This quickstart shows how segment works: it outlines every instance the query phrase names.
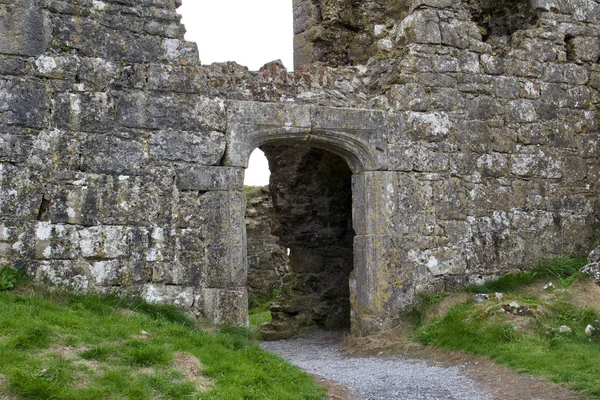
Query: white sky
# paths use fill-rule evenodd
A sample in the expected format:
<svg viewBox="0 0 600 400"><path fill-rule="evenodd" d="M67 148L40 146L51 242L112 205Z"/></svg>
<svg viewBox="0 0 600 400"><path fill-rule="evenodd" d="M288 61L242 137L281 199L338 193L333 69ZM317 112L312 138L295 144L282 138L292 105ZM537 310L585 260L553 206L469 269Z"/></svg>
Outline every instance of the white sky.
<svg viewBox="0 0 600 400"><path fill-rule="evenodd" d="M187 30L186 39L197 43L202 64L209 64L214 62L235 61L251 70L257 70L265 64L279 58L290 71L293 67L293 29L292 0L183 0L183 4L178 11ZM269 176L268 163L262 152L257 149L252 154L246 174L245 184L259 186L268 184Z"/></svg>
<svg viewBox="0 0 600 400"><path fill-rule="evenodd" d="M240 64L248 66L250 70L257 70L266 63L280 58L288 69L293 68L293 27L292 0L184 0L178 11L183 17L182 21L187 29L186 40L197 42L202 63L209 64L214 62L235 61Z"/></svg>

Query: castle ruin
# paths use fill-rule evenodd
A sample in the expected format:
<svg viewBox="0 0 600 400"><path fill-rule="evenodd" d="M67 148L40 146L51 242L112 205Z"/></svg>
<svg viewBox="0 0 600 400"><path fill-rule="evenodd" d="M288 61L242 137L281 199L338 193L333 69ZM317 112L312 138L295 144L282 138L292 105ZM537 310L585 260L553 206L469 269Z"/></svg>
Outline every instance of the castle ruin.
<svg viewBox="0 0 600 400"><path fill-rule="evenodd" d="M280 301L274 307L274 330L283 336L310 324L331 328L350 325L357 334L391 327L420 293L447 290L514 270L535 266L541 258L589 251L597 240L600 211L600 95L600 0L294 0L295 72L288 72L276 61L253 73L234 63L201 65L196 45L185 41L177 10L181 0L0 0L0 259L49 284L96 292L140 295L148 300L174 303L216 323L247 323L247 262L243 177L250 153L258 146L266 152L272 171L271 193L280 219L283 245L289 248L291 273L285 276Z"/></svg>

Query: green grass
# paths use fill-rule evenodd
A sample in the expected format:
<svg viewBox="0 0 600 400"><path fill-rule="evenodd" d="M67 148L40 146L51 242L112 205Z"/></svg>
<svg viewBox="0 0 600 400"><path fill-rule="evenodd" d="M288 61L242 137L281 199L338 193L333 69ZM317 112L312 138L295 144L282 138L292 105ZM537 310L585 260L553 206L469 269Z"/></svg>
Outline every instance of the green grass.
<svg viewBox="0 0 600 400"><path fill-rule="evenodd" d="M424 344L488 356L503 364L522 372L526 372L546 377L552 381L580 391L587 398L600 398L600 329L590 338L583 332L588 324L599 326L598 315L591 309L578 307L570 303L567 292L556 292L554 296L538 297L522 290L523 286L535 282L541 285L550 277L560 280L566 286L578 279L578 272L584 263L580 258L561 258L539 267L537 270L508 276L481 286L468 288L471 292L480 293L504 292L505 299L501 301L493 300L477 305L471 300L451 307L444 317L417 329L416 338ZM500 311L501 306L515 300L519 305L531 307L535 312L532 316L510 317ZM573 330L572 334L559 333L558 328L562 325L567 325Z"/></svg>
<svg viewBox="0 0 600 400"><path fill-rule="evenodd" d="M25 288L0 292L0 393L11 395L19 399L264 399L324 399L324 389L316 385L313 378L274 355L263 351L252 342L253 334L249 329L237 327L223 327L216 333L210 334L195 328L195 323L175 308L147 304L138 299L126 300L114 297L84 296L61 292L52 292L28 284ZM203 374L210 383L207 391L200 391L194 382L174 366L175 354L185 352L198 358L203 366Z"/></svg>
<svg viewBox="0 0 600 400"><path fill-rule="evenodd" d="M279 288L273 290L265 296L257 297L259 296L250 296L249 301L249 316L250 326L254 328L263 323L271 321L272 317L271 318L270 306L274 301L279 293Z"/></svg>
<svg viewBox="0 0 600 400"><path fill-rule="evenodd" d="M248 199L251 199L262 195L262 191L263 187L261 186L249 186L245 185L244 188L244 193Z"/></svg>
<svg viewBox="0 0 600 400"><path fill-rule="evenodd" d="M586 262L586 257L558 257L550 261L541 264L535 269L506 275L498 279L489 281L481 285L474 285L467 288L467 290L476 293L510 292L517 290L523 286L537 280L554 278L558 279L563 287L566 287L579 277L579 272Z"/></svg>
<svg viewBox="0 0 600 400"><path fill-rule="evenodd" d="M9 266L4 267L0 268L0 291L13 289L19 278L19 275L17 270Z"/></svg>

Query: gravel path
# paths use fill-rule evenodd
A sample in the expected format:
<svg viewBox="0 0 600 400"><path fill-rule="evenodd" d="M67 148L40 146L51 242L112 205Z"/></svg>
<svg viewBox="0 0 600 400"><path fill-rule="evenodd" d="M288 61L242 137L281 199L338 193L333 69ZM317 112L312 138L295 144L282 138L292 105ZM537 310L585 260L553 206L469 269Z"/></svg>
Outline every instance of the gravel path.
<svg viewBox="0 0 600 400"><path fill-rule="evenodd" d="M335 381L344 386L357 395L356 399L369 400L432 400L436 399L485 400L492 399L491 395L483 390L477 383L461 374L459 367L446 368L430 366L423 362L414 362L400 358L364 358L344 356L341 352L339 335L323 333L322 332L302 338L282 341L262 342L262 347L279 355L308 372Z"/></svg>

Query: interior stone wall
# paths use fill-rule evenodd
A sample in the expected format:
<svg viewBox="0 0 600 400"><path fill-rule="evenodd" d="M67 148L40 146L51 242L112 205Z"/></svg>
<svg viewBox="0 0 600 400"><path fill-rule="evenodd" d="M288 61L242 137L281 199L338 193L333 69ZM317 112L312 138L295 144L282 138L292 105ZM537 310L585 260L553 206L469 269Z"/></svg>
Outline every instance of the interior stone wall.
<svg viewBox="0 0 600 400"><path fill-rule="evenodd" d="M451 0L408 0L404 2L323 2L338 11L308 19L306 33L315 27L322 33L304 38L308 51L294 73L273 62L255 72L233 63L201 65L195 44L184 41L176 0L50 0L0 0L0 258L44 282L86 290L143 295L147 300L174 302L216 322L245 323L247 317L243 177L248 155L256 146L304 143L340 155L352 170L354 261L349 290L353 326L358 333L390 326L420 292L445 290L537 264L540 259L568 253L586 253L597 242L600 182L598 115L600 79L600 4L595 0L545 0L484 2ZM347 8L368 18L358 24L336 23ZM336 52L330 41L342 30L347 37ZM362 46L357 59L350 50L350 43ZM329 49L315 59L313 48ZM297 36L302 14L296 11ZM390 4L399 11L382 12Z"/></svg>
<svg viewBox="0 0 600 400"><path fill-rule="evenodd" d="M277 215L281 223L280 232L282 244L290 249L289 273L285 275L280 294L271 308L274 321L262 332L271 338L289 337L305 328L315 326L327 329L350 329L349 275L353 268L353 248L351 171L345 161L340 157L328 152L303 145L289 146L261 146L269 162L271 173L270 186Z"/></svg>
<svg viewBox="0 0 600 400"><path fill-rule="evenodd" d="M281 288L283 276L289 271L289 260L286 247L284 247L279 237L281 228L278 216L275 211L269 188L269 187L245 189L246 201L245 223L247 240L247 248L248 270L247 288L250 296L259 298L268 296Z"/></svg>

